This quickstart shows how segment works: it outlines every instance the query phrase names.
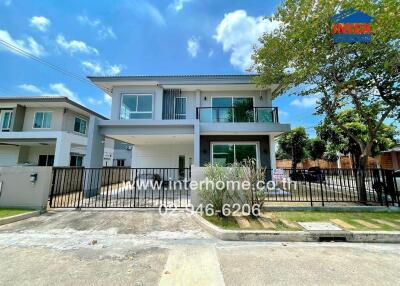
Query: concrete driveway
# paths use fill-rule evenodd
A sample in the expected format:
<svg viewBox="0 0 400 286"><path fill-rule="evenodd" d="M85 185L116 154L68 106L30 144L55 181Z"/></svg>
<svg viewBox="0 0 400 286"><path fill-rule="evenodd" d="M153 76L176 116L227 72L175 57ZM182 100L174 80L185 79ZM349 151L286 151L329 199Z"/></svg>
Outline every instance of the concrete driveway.
<svg viewBox="0 0 400 286"><path fill-rule="evenodd" d="M178 285L367 285L398 285L398 274L400 270L400 245L377 244L323 243L275 243L231 242L219 241L201 230L191 219L188 214L182 213L162 216L152 211L73 211L51 212L38 217L0 227L0 285Z"/></svg>

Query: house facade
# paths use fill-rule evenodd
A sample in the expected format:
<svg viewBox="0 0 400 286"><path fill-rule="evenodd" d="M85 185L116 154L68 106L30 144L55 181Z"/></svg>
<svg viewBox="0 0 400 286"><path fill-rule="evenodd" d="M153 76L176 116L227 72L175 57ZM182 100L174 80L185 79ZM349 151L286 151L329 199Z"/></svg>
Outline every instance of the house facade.
<svg viewBox="0 0 400 286"><path fill-rule="evenodd" d="M256 159L260 167L275 168L275 156L274 137L290 130L290 126L279 122L278 109L273 107L271 94L279 85L272 85L262 90L253 83L253 75L189 75L185 76L132 76L110 77L89 77L91 81L112 96L111 120L96 118L90 122L87 152L85 159L85 167L102 167L102 147L100 143L106 137L132 144L132 158L131 167L144 168L186 168L192 165L203 166L209 163L217 163L224 166L250 157Z"/></svg>
<svg viewBox="0 0 400 286"><path fill-rule="evenodd" d="M0 97L0 166L30 165L47 166L82 166L85 154L88 137L88 128L91 118L97 118L105 121L107 118L65 97Z"/></svg>

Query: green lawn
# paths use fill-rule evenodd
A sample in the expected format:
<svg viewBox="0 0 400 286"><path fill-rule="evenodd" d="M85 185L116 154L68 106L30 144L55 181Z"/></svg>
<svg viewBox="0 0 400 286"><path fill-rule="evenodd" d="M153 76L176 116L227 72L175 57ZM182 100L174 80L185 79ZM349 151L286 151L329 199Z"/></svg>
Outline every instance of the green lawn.
<svg viewBox="0 0 400 286"><path fill-rule="evenodd" d="M32 211L33 210L23 209L11 209L3 208L5 209L0 209L0 218L3 218L20 214Z"/></svg>
<svg viewBox="0 0 400 286"><path fill-rule="evenodd" d="M285 220L296 223L301 222L314 222L325 221L329 222L332 219L339 219L351 225L355 228L350 230L382 230L387 231L400 230L400 212L337 212L315 211L278 211L274 212L263 212L269 215L270 219L266 219L276 226L275 230L289 230L294 231L303 229L299 226L291 228L284 224L281 220ZM231 217L222 218L213 216L209 217L204 215L203 217L214 224L225 229L239 229L239 226L236 221L235 218ZM250 229L264 229L259 220L248 217L247 218L250 223ZM380 227L377 229L371 229L355 221L356 220L362 220ZM392 226L374 221L374 219L384 220L394 225Z"/></svg>

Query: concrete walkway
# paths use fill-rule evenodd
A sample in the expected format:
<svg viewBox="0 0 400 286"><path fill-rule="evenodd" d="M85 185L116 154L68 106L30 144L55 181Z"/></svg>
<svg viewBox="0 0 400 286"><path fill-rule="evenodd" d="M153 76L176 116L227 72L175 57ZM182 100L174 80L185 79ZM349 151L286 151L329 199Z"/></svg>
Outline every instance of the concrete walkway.
<svg viewBox="0 0 400 286"><path fill-rule="evenodd" d="M203 232L185 212L162 216L158 212L140 211L69 211L55 212L0 227L0 285L198 285L364 285L398 285L400 245L382 244L319 243L284 243L238 242L220 241Z"/></svg>

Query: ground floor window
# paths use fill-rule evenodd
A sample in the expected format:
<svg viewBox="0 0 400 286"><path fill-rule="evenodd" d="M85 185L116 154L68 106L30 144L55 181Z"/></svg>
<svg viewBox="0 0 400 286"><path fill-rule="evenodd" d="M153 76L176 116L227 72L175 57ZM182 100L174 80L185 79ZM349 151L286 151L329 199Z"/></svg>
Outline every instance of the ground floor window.
<svg viewBox="0 0 400 286"><path fill-rule="evenodd" d="M246 159L250 158L251 159L256 159L259 163L258 156L258 143L246 142L215 142L211 143L212 157L212 164L217 164L221 166L227 166L236 162L239 163Z"/></svg>
<svg viewBox="0 0 400 286"><path fill-rule="evenodd" d="M39 155L38 164L38 166L53 166L54 162L54 155Z"/></svg>
<svg viewBox="0 0 400 286"><path fill-rule="evenodd" d="M83 164L83 156L81 155L71 155L70 160L70 166L77 167L81 167Z"/></svg>
<svg viewBox="0 0 400 286"><path fill-rule="evenodd" d="M126 166L125 165L125 160L123 159L117 159L113 160L115 161L115 166L122 167Z"/></svg>

